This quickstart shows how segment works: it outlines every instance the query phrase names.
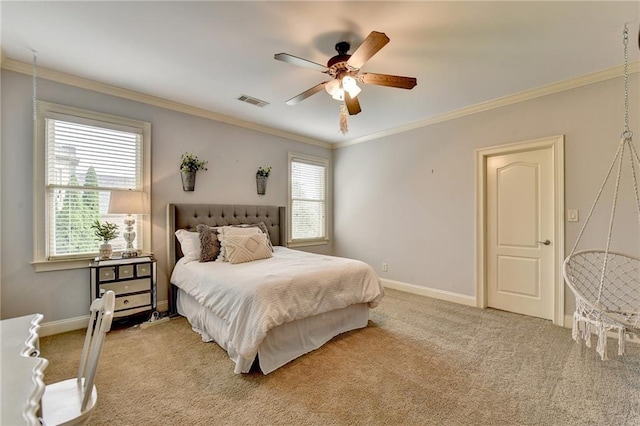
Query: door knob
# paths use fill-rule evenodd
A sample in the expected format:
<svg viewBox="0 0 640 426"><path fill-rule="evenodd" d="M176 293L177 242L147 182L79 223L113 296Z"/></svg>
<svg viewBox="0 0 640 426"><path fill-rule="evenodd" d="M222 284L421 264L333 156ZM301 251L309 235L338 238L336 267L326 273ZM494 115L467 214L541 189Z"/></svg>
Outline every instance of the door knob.
<svg viewBox="0 0 640 426"><path fill-rule="evenodd" d="M543 241L537 241L540 243L546 245L550 245L551 243L552 242L548 239L547 239Z"/></svg>

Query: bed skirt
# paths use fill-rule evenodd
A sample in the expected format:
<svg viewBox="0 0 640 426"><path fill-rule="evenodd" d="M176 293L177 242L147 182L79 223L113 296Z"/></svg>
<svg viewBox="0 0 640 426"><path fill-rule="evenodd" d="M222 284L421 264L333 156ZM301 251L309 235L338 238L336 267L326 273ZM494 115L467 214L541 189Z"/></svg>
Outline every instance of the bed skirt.
<svg viewBox="0 0 640 426"><path fill-rule="evenodd" d="M342 333L367 326L369 317L369 304L363 303L302 319L282 324L270 330L263 341L259 345L257 353L261 370L265 375L271 372L300 356L320 347L334 337ZM237 374L249 372L256 356L250 359L240 357L228 339L226 322L201 305L194 298L178 288L177 303L177 310L179 314L186 317L194 330L201 335L203 341L208 342L214 341L227 351L230 358L235 364L234 372Z"/></svg>

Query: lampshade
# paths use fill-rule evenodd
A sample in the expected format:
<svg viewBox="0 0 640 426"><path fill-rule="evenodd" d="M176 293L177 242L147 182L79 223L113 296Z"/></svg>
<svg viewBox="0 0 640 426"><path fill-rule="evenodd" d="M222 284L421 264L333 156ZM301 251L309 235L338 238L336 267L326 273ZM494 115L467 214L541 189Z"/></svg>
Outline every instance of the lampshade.
<svg viewBox="0 0 640 426"><path fill-rule="evenodd" d="M111 193L108 212L111 214L148 214L148 208L147 195L145 192L129 190L113 190Z"/></svg>
<svg viewBox="0 0 640 426"><path fill-rule="evenodd" d="M325 87L326 92L330 95L333 96L336 90L340 89L340 81L337 79L333 79L326 84Z"/></svg>

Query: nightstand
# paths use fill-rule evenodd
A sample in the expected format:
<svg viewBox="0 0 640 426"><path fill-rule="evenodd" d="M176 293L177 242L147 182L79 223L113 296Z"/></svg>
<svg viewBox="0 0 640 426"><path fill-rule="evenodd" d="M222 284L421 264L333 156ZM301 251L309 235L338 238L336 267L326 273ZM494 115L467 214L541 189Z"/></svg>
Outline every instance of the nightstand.
<svg viewBox="0 0 640 426"><path fill-rule="evenodd" d="M137 257L102 260L94 260L90 265L91 289L91 302L108 290L113 290L116 295L114 319L121 319L144 313L151 313L156 310L157 305L156 278L156 259L151 255Z"/></svg>

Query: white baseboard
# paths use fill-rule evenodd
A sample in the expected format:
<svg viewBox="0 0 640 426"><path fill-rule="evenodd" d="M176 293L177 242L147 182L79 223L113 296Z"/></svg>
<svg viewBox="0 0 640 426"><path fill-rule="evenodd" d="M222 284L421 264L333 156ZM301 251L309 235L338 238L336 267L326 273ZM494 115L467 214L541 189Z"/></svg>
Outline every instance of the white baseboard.
<svg viewBox="0 0 640 426"><path fill-rule="evenodd" d="M409 293L447 301L474 307L476 306L476 300L475 296L468 296L443 290L426 287L387 279L381 279L381 282L385 288L393 289Z"/></svg>
<svg viewBox="0 0 640 426"><path fill-rule="evenodd" d="M89 315L72 318L56 321L46 322L41 325L39 332L39 336L42 337L58 334L80 329L84 329L87 327L89 319ZM157 311L163 312L168 310L168 301L159 301L157 304Z"/></svg>
<svg viewBox="0 0 640 426"><path fill-rule="evenodd" d="M40 337L43 337L67 332L80 329L84 329L87 327L89 319L89 315L84 316L56 321L46 322L42 324L38 333Z"/></svg>
<svg viewBox="0 0 640 426"><path fill-rule="evenodd" d="M381 282L385 288L390 288L412 294L443 300L469 306L476 307L476 300L474 296L469 296L437 289L430 288L387 279L381 279ZM573 315L565 315L563 327L571 329L573 324ZM626 341L628 342L640 344L640 336L626 334ZM609 332L607 336L617 339L618 334L614 332ZM595 333L595 329L591 331Z"/></svg>

